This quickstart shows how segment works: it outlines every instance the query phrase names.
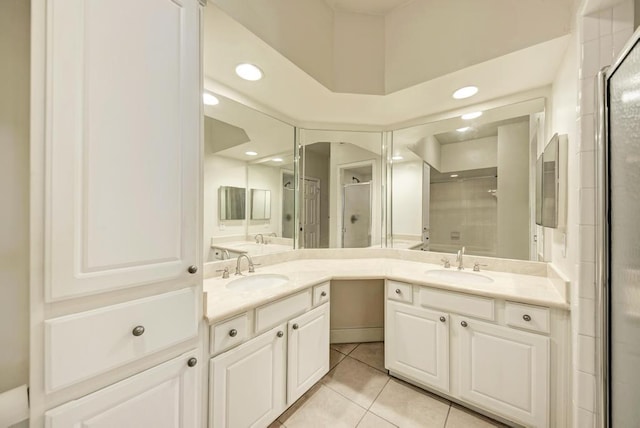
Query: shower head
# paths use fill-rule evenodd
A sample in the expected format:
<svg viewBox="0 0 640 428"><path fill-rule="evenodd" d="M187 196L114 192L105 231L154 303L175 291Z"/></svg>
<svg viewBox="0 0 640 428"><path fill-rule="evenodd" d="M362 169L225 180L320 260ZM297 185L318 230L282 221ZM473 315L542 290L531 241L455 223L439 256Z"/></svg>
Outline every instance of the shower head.
<svg viewBox="0 0 640 428"><path fill-rule="evenodd" d="M286 188L291 185L291 181L289 181L285 183L284 186Z"/></svg>
<svg viewBox="0 0 640 428"><path fill-rule="evenodd" d="M353 176L352 179L352 181L356 183L360 183L360 181L357 177Z"/></svg>

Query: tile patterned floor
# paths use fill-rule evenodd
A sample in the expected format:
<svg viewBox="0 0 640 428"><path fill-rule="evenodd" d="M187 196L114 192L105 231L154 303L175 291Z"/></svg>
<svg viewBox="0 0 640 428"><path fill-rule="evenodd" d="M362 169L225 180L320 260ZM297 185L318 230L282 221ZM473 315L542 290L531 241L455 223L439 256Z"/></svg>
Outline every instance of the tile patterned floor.
<svg viewBox="0 0 640 428"><path fill-rule="evenodd" d="M382 342L357 344L339 344L331 345L330 354L330 372L272 424L270 428L282 427L287 428L391 428L396 427L405 428L480 428L505 427L501 424L399 380L389 377L384 367L384 348Z"/></svg>

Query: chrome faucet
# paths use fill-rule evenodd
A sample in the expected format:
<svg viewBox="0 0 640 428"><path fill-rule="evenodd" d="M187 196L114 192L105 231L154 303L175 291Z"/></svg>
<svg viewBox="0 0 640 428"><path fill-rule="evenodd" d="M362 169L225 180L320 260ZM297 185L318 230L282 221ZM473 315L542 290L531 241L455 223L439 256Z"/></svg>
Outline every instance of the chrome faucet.
<svg viewBox="0 0 640 428"><path fill-rule="evenodd" d="M264 244L264 238L263 234L260 233L255 235L255 240L256 244L260 244L260 243Z"/></svg>
<svg viewBox="0 0 640 428"><path fill-rule="evenodd" d="M460 249L462 250L458 250L457 255L456 261L458 262L458 270L463 270L464 268L463 263L463 259L465 252L465 248L464 246Z"/></svg>
<svg viewBox="0 0 640 428"><path fill-rule="evenodd" d="M277 237L278 236L276 232L273 232L269 233L269 236Z"/></svg>
<svg viewBox="0 0 640 428"><path fill-rule="evenodd" d="M222 249L221 254L222 260L229 259L230 259L230 254L228 250L226 249Z"/></svg>
<svg viewBox="0 0 640 428"><path fill-rule="evenodd" d="M236 268L235 275L242 275L241 268L241 260L244 256L247 259L248 263L248 272L250 273L254 273L255 271L255 267L253 262L249 255L245 253L238 255L237 261L237 265Z"/></svg>

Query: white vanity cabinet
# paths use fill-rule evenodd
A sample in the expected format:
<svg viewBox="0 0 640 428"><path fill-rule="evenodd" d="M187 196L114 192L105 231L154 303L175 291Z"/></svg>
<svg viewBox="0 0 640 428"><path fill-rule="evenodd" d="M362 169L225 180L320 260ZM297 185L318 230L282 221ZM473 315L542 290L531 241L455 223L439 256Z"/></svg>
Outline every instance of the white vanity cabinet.
<svg viewBox="0 0 640 428"><path fill-rule="evenodd" d="M547 337L464 317L456 316L451 318L455 327L458 344L458 353L457 357L460 397L464 400L496 413L507 416L528 426L543 427L548 426L548 405L550 365L549 346L550 339Z"/></svg>
<svg viewBox="0 0 640 428"><path fill-rule="evenodd" d="M169 361L86 396L45 412L45 428L85 427L90 428L137 427L172 428L200 427L199 380L201 373L196 350Z"/></svg>
<svg viewBox="0 0 640 428"><path fill-rule="evenodd" d="M387 307L385 329L385 361L387 369L401 373L423 383L445 392L449 392L449 315L445 312L439 312L389 301Z"/></svg>
<svg viewBox="0 0 640 428"><path fill-rule="evenodd" d="M391 374L487 412L526 426L537 427L566 426L568 355L568 313L565 311L422 286L386 281L387 293L385 327L385 365Z"/></svg>
<svg viewBox="0 0 640 428"><path fill-rule="evenodd" d="M250 312L219 323L211 327L212 341L216 341L216 334L227 337L232 330L234 340L240 333L240 327L246 319L254 319L256 336L252 338L246 333L247 341L210 359L209 382L209 427L214 428L253 428L266 427L329 371L329 324L330 308L329 303L324 303L311 310L311 289L300 293L260 307ZM280 313L279 324L262 333L265 320L272 324ZM289 314L305 312L292 318ZM211 347L213 353L217 348Z"/></svg>

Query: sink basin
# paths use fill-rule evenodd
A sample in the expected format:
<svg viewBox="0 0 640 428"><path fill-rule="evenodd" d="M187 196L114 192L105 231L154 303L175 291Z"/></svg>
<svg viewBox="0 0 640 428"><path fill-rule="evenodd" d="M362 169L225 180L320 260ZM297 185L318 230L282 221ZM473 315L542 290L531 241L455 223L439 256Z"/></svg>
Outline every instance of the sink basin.
<svg viewBox="0 0 640 428"><path fill-rule="evenodd" d="M274 288L282 285L288 282L289 278L286 276L278 274L249 274L249 276L244 276L230 282L225 286L229 289L240 291L260 290Z"/></svg>
<svg viewBox="0 0 640 428"><path fill-rule="evenodd" d="M494 280L487 276L473 272L469 272L454 270L437 269L426 271L426 277L449 282L464 283L474 283L476 284L481 283L485 284L494 282Z"/></svg>

